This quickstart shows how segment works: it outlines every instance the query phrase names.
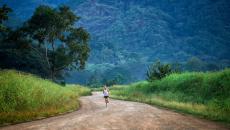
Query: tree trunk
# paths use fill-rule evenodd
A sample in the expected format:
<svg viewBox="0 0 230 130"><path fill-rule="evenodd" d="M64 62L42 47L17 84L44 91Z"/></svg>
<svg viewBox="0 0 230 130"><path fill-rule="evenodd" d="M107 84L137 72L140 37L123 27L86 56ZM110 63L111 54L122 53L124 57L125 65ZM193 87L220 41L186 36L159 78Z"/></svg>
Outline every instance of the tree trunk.
<svg viewBox="0 0 230 130"><path fill-rule="evenodd" d="M46 50L46 56L45 54L47 62L50 70L50 68L51 68L48 56L48 50L47 46L45 46Z"/></svg>
<svg viewBox="0 0 230 130"><path fill-rule="evenodd" d="M52 61L51 70L51 78L54 82L55 78L55 53L54 55L55 49L54 44L56 43L52 42L51 41L52 51L52 58L51 63Z"/></svg>

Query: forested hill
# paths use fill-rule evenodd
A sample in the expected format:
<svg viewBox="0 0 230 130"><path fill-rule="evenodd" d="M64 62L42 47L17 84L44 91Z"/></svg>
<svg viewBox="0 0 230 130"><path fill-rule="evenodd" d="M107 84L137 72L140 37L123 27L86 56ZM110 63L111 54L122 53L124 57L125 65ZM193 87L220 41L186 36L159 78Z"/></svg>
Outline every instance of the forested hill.
<svg viewBox="0 0 230 130"><path fill-rule="evenodd" d="M105 73L111 78L118 76L122 77L126 82L135 80L144 79L146 65L158 59L164 62L175 63L185 63L193 57L204 63L212 64L211 69L230 65L230 0L142 0L26 0L0 0L1 4L6 3L13 8L15 14L11 14L12 18L22 21L30 16L37 5L42 4L47 4L55 7L59 4L68 4L76 14L82 17L77 26L83 26L87 28L91 35L91 54L87 70L77 77L68 79L70 82L80 81L85 83L89 80L102 80ZM96 77L100 77L100 79L93 79ZM84 82L80 77L84 77ZM15 26L15 23L10 23ZM128 72L130 76L127 77Z"/></svg>
<svg viewBox="0 0 230 130"><path fill-rule="evenodd" d="M216 1L212 0L193 1L175 0L162 0L153 2L149 0L118 1L108 2L104 0L97 2L93 1L85 2L78 6L71 5L82 16L82 23L88 27L92 35L92 46L95 50L92 55L91 60L96 63L100 63L103 62L119 64L125 62L139 61L140 59L142 62L149 61L151 62L155 59L159 59L170 62L173 61L186 61L192 56L196 56L204 60L220 60L229 59L230 29L230 2L226 0L220 0Z"/></svg>

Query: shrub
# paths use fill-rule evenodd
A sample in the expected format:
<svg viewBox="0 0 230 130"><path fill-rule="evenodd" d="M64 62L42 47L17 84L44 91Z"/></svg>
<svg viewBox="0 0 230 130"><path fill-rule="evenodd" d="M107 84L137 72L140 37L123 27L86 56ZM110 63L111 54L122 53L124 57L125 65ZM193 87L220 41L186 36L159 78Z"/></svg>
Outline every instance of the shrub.
<svg viewBox="0 0 230 130"><path fill-rule="evenodd" d="M160 61L156 61L158 62L154 62L156 63L152 65L148 68L146 76L147 76L147 80L149 81L153 81L159 79L160 79L172 73L172 70L170 65L168 64L161 64Z"/></svg>

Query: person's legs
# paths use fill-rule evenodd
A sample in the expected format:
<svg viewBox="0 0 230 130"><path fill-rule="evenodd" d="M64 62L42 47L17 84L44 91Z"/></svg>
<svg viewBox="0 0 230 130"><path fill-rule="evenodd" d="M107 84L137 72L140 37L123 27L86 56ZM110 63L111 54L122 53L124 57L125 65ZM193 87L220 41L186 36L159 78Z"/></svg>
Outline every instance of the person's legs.
<svg viewBox="0 0 230 130"><path fill-rule="evenodd" d="M107 98L105 98L106 108L107 106Z"/></svg>
<svg viewBox="0 0 230 130"><path fill-rule="evenodd" d="M109 103L108 98L109 97L105 97L105 101L106 105L107 108L107 103Z"/></svg>
<svg viewBox="0 0 230 130"><path fill-rule="evenodd" d="M107 102L108 104L109 102L109 97L106 98Z"/></svg>
<svg viewBox="0 0 230 130"><path fill-rule="evenodd" d="M106 97L104 97L106 105L107 108L107 101Z"/></svg>
<svg viewBox="0 0 230 130"><path fill-rule="evenodd" d="M106 104L106 98L104 96L105 102Z"/></svg>

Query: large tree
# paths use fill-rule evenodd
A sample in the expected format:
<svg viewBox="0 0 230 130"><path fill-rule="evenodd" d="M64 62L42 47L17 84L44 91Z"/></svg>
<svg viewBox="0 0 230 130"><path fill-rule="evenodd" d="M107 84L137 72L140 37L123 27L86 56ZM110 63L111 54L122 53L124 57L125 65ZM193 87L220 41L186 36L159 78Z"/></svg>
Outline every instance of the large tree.
<svg viewBox="0 0 230 130"><path fill-rule="evenodd" d="M40 51L36 51L42 54L46 60L48 67L50 71L50 77L54 80L56 76L60 76L60 74L65 68L72 69L83 69L88 58L90 49L88 43L89 37L89 33L81 27L76 27L75 22L79 20L79 17L74 14L67 6L61 6L57 9L54 9L48 6L39 6L35 11L32 17L27 21L22 29L25 32L27 32L29 38L33 39L33 44L40 48L44 48L46 52Z"/></svg>
<svg viewBox="0 0 230 130"><path fill-rule="evenodd" d="M1 60L0 64L0 68L3 69L15 69L28 72L39 75L43 77L47 77L48 73L47 65L45 61L43 60L41 55L39 55L32 49L37 47L30 43L32 43L32 39L27 39L27 34L20 29L13 30L8 27L4 25L4 22L8 20L8 14L13 10L6 5L3 5L0 9L0 60ZM42 47L41 49L37 48L36 50L42 51Z"/></svg>

